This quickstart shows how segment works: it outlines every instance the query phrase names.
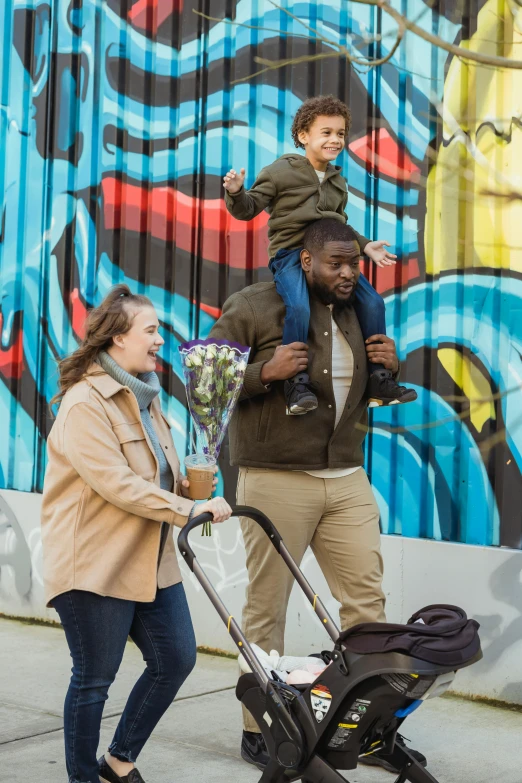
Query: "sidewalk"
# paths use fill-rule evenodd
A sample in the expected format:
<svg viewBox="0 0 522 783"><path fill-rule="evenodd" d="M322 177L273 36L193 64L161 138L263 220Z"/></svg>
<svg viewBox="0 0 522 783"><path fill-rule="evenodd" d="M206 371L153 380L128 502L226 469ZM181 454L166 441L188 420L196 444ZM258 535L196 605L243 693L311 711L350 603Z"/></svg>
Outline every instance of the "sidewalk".
<svg viewBox="0 0 522 783"><path fill-rule="evenodd" d="M9 783L66 783L63 748L61 711L71 665L62 631L51 627L33 626L0 618L0 779ZM234 692L237 664L229 659L199 654L197 667L160 723L140 758L139 768L147 783L228 783L232 780L242 783L258 783L261 773L242 762L239 753L241 714ZM442 783L522 783L522 714L456 699L431 700L405 723L405 731L413 746L427 755L431 773ZM108 745L127 696L143 667L138 649L129 643L118 677L111 690L102 725L102 749ZM394 783L394 776L383 771L361 767L346 774L351 783Z"/></svg>

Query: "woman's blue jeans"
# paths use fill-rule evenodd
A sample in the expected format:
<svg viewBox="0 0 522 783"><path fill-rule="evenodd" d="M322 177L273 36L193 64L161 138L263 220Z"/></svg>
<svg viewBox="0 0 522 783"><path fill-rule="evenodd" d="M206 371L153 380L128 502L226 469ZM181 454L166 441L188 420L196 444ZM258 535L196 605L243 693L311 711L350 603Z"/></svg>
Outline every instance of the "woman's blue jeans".
<svg viewBox="0 0 522 783"><path fill-rule="evenodd" d="M120 666L128 636L133 640L142 653L146 668L132 690L109 748L110 753L120 760L134 762L160 719L171 704L179 689L194 667L196 660L196 642L183 584L178 584L158 590L154 602L144 603L100 596L86 591L72 590L54 598L52 604L60 616L73 662L72 675L65 702L64 717L64 731L66 764L70 783L99 783L97 759L102 714L109 689Z"/></svg>
<svg viewBox="0 0 522 783"><path fill-rule="evenodd" d="M310 318L310 308L307 281L301 266L300 256L302 248L287 250L282 248L270 262L269 266L274 276L277 291L285 303L286 312L283 330L283 345L295 342L307 343ZM364 339L376 334L386 334L385 306L383 298L378 294L365 277L361 274L355 289L354 298L354 307ZM370 372L384 369L383 365L373 364L369 367Z"/></svg>

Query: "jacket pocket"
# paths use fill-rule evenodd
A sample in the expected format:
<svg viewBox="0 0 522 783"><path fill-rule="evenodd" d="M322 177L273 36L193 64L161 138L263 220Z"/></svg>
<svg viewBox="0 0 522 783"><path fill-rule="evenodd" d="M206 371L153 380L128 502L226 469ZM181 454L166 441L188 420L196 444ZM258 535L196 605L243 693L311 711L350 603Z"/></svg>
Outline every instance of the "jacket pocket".
<svg viewBox="0 0 522 783"><path fill-rule="evenodd" d="M156 474L156 463L155 458L147 443L141 422L124 422L113 425L113 429L120 443L122 452L131 470L139 476L149 481L154 481Z"/></svg>
<svg viewBox="0 0 522 783"><path fill-rule="evenodd" d="M263 442L266 440L270 415L271 406L270 401L266 399L267 394L265 396L258 425L257 442Z"/></svg>
<svg viewBox="0 0 522 783"><path fill-rule="evenodd" d="M113 425L113 429L118 438L120 444L129 443L127 442L145 440L145 437L142 426L140 422L124 422Z"/></svg>
<svg viewBox="0 0 522 783"><path fill-rule="evenodd" d="M83 489L80 498L77 509L74 531L75 537L83 519L84 510L85 506L85 502L86 495L90 488L86 483Z"/></svg>

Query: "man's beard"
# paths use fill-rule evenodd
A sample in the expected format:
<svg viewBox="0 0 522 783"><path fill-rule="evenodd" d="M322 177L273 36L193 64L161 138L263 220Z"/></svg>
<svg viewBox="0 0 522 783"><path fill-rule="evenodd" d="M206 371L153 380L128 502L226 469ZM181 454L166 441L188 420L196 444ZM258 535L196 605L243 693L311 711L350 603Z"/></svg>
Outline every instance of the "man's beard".
<svg viewBox="0 0 522 783"><path fill-rule="evenodd" d="M339 297L335 292L330 290L326 285L314 278L311 282L311 291L324 305L333 305L335 310L341 310L345 308L353 306L353 303L357 284L353 285L353 290L348 298L344 297Z"/></svg>

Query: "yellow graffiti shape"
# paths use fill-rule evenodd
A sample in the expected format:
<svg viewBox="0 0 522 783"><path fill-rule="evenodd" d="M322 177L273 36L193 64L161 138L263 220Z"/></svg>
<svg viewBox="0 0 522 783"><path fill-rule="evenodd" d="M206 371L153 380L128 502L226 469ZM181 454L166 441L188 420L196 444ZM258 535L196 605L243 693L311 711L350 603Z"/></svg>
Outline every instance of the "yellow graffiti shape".
<svg viewBox="0 0 522 783"><path fill-rule="evenodd" d="M454 57L451 63L445 83L442 111L443 119L443 140L437 150L435 164L428 175L425 241L427 274L436 274L443 270L478 267L501 268L522 271L522 70L499 69L484 65L468 64ZM477 32L463 45L474 51L522 60L522 10L507 0L489 0L479 12Z"/></svg>
<svg viewBox="0 0 522 783"><path fill-rule="evenodd" d="M462 392L470 401L470 420L477 431L481 432L486 422L490 419L494 420L496 416L491 387L489 381L469 357L463 355L454 348L443 348L438 350L438 357L445 370Z"/></svg>

